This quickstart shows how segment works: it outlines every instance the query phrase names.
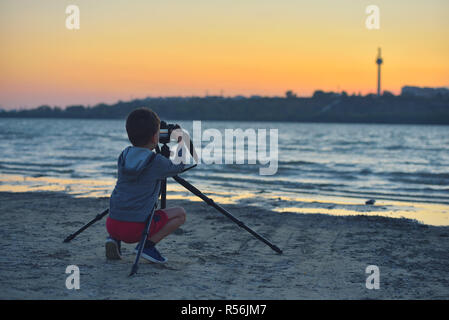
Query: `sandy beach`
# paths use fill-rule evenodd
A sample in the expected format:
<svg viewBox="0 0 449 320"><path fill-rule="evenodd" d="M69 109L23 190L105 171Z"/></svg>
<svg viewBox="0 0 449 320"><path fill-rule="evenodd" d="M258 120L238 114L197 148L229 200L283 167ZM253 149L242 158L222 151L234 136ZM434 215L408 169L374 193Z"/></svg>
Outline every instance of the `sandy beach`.
<svg viewBox="0 0 449 320"><path fill-rule="evenodd" d="M285 251L281 256L205 203L178 200L169 202L169 206L183 206L187 212L187 221L180 230L162 241L157 247L170 260L164 265L157 265L141 260L138 274L131 278L127 277L135 257L133 244L122 244L123 260L109 261L105 259L104 242L106 236L105 219L93 225L69 243L63 243L64 238L78 229L108 207L108 198L74 198L63 193L39 192L15 193L1 192L0 197L1 226L0 243L1 250L0 265L0 299L449 299L449 227L427 226L410 220L362 216L341 217L316 214L278 213L248 206L223 205L236 217ZM80 270L80 290L70 290L65 287L67 265L77 265ZM365 272L368 265L378 265L380 273L380 289L366 289L366 280L369 275Z"/></svg>

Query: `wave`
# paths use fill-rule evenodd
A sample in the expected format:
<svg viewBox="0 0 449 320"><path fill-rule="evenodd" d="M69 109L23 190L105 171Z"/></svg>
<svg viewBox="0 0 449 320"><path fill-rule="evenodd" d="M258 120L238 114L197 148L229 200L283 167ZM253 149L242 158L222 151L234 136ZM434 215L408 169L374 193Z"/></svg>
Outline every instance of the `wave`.
<svg viewBox="0 0 449 320"><path fill-rule="evenodd" d="M289 178L277 179L272 177L270 178L261 178L249 177L247 176L243 177L224 175L213 175L209 174L205 175L199 175L195 174L190 176L191 178L200 180L201 181L207 180L208 181L225 181L236 186L241 187L248 184L256 186L259 185L270 185L276 188L279 186L288 186L294 189L317 189L329 187L337 188L347 186L344 184L334 183L304 182L287 179Z"/></svg>
<svg viewBox="0 0 449 320"><path fill-rule="evenodd" d="M344 194L349 195L365 195L368 197L381 197L391 199L400 198L410 200L426 199L428 200L432 199L444 201L449 204L449 196L441 194L429 194L429 192L418 193L416 191L426 191L421 189L420 190L416 190L412 194L411 190L407 190L403 188L377 189L376 191L367 189L363 190L341 188L337 190L325 190L328 191L337 191Z"/></svg>
<svg viewBox="0 0 449 320"><path fill-rule="evenodd" d="M377 142L371 141L350 140L349 140L342 140L338 141L332 142L329 144L333 145L342 146L370 146L377 145Z"/></svg>
<svg viewBox="0 0 449 320"><path fill-rule="evenodd" d="M442 173L420 172L409 173L403 172L388 172L384 173L388 178L389 182L390 181L406 183L430 185L449 185L449 173Z"/></svg>
<svg viewBox="0 0 449 320"><path fill-rule="evenodd" d="M12 166L27 167L31 166L32 167L45 167L43 168L50 167L56 167L61 168L65 167L69 167L73 164L67 163L42 163L22 162L18 162L4 161L0 161L0 168L8 168L8 166Z"/></svg>
<svg viewBox="0 0 449 320"><path fill-rule="evenodd" d="M359 172L359 174L364 175L372 174L373 172L372 170L368 168L363 168L365 169L361 169Z"/></svg>
<svg viewBox="0 0 449 320"><path fill-rule="evenodd" d="M98 161L102 161L111 160L111 157L107 156L85 156L67 155L63 155L65 156L59 156L58 159L71 160L87 160ZM117 157L118 159L118 154Z"/></svg>
<svg viewBox="0 0 449 320"><path fill-rule="evenodd" d="M383 149L392 151L396 150L400 150L409 149L407 148L402 145L393 145L391 146L387 146L383 147Z"/></svg>
<svg viewBox="0 0 449 320"><path fill-rule="evenodd" d="M420 171L418 172L412 172L410 173L406 172L402 172L392 171L394 172L389 172L389 174L397 176L407 176L411 175L412 176L416 176L422 178L442 178L449 179L449 173L436 173Z"/></svg>
<svg viewBox="0 0 449 320"><path fill-rule="evenodd" d="M392 192L381 192L368 190L364 191L360 191L347 189L338 188L340 189L328 189L330 190L323 189L319 190L319 194L314 190L301 190L301 193L306 194L328 196L337 196L354 198L383 200L398 201L417 202L430 203L449 204L449 197L441 196L434 196L426 194L405 194L398 192L390 191ZM281 188L277 191L282 191L288 193L293 191L288 188Z"/></svg>
<svg viewBox="0 0 449 320"><path fill-rule="evenodd" d="M283 165L323 165L323 164L316 162L307 161L299 160L294 160L292 161L278 161L278 164Z"/></svg>
<svg viewBox="0 0 449 320"><path fill-rule="evenodd" d="M26 168L8 167L0 166L0 171L6 173L25 174L32 173L36 173L40 175L41 176L47 176L49 172L50 173L65 174L70 174L76 172L72 169L62 170L48 168L44 170L39 169L35 168Z"/></svg>
<svg viewBox="0 0 449 320"><path fill-rule="evenodd" d="M113 169L117 170L117 164L112 164L114 165L109 164L107 165L101 165L101 168L108 169Z"/></svg>

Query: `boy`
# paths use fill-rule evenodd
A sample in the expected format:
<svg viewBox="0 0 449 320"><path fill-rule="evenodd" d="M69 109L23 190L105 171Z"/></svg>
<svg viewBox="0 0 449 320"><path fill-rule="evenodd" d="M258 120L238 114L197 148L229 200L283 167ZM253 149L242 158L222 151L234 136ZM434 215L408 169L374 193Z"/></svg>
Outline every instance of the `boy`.
<svg viewBox="0 0 449 320"><path fill-rule="evenodd" d="M133 111L128 115L126 122L126 129L129 139L133 146L126 147L120 155L118 161L118 178L110 199L110 212L106 222L106 226L109 236L105 243L106 255L107 259L121 259L120 245L122 241L129 243L138 243L145 227L145 222L159 198L161 179L176 175L184 169L184 164L174 165L172 161L152 151L157 145L159 141L160 119L153 111L147 108L141 108ZM171 233L184 223L186 218L186 213L183 208L178 207L155 211L150 227L150 231L142 253L143 258L156 263L164 263L168 260L160 254L155 246L158 242Z"/></svg>

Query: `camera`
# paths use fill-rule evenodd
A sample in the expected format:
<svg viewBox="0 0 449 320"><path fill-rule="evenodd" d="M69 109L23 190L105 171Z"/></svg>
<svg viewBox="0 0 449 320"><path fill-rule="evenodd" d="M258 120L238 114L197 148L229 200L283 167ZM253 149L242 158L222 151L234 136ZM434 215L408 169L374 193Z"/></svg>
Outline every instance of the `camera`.
<svg viewBox="0 0 449 320"><path fill-rule="evenodd" d="M163 144L170 143L170 137L173 131L174 130L182 128L177 124L168 124L164 121L161 121L160 126L160 131L159 142Z"/></svg>

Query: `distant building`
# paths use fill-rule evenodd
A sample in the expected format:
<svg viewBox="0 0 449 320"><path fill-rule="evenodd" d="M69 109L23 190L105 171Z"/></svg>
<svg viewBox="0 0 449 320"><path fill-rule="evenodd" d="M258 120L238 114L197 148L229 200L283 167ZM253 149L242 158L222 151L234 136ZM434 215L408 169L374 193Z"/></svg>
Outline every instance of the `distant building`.
<svg viewBox="0 0 449 320"><path fill-rule="evenodd" d="M331 98L339 97L341 94L335 92L329 91L331 92L326 92L322 90L315 90L312 97L315 98L324 98L333 97Z"/></svg>
<svg viewBox="0 0 449 320"><path fill-rule="evenodd" d="M430 97L444 96L449 97L449 88L442 87L438 88L425 87L405 86L404 86L401 91L401 95L404 96L426 97L432 98Z"/></svg>
<svg viewBox="0 0 449 320"><path fill-rule="evenodd" d="M295 98L298 96L291 90L287 90L285 94L286 98L291 98L289 99L293 98Z"/></svg>
<svg viewBox="0 0 449 320"><path fill-rule="evenodd" d="M231 98L233 100L239 100L246 99L248 98L242 95L238 95Z"/></svg>

